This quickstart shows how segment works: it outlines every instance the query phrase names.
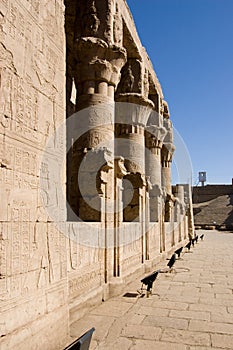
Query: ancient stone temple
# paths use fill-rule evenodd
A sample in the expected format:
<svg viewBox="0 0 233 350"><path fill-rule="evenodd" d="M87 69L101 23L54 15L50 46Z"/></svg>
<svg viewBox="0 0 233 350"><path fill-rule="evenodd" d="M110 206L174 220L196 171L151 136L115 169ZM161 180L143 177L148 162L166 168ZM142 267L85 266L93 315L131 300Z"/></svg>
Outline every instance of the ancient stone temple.
<svg viewBox="0 0 233 350"><path fill-rule="evenodd" d="M174 150L173 131L168 105L164 98L162 89L147 54L140 41L129 9L125 0L65 0L2 0L0 5L1 25L0 97L1 101L0 128L0 250L1 258L0 281L1 305L1 349L62 349L68 341L69 325L87 312L90 307L120 293L123 285L154 267L159 260L193 233L192 211L189 185L171 186L171 164Z"/></svg>

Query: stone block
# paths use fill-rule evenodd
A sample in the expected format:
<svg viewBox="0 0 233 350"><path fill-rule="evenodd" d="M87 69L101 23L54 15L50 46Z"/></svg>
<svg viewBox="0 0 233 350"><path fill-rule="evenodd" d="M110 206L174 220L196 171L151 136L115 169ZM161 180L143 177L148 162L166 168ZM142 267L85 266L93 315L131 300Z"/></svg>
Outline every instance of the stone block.
<svg viewBox="0 0 233 350"><path fill-rule="evenodd" d="M184 330L188 329L188 321L185 319L176 318L160 316L161 317L154 316L147 316L143 322L144 325L151 325L155 327L164 327L173 328L177 330L181 330L180 329Z"/></svg>
<svg viewBox="0 0 233 350"><path fill-rule="evenodd" d="M191 320L189 325L189 329L192 331L203 331L211 333L232 334L233 334L233 329L232 324L226 323L209 322L198 320Z"/></svg>
<svg viewBox="0 0 233 350"><path fill-rule="evenodd" d="M232 335L220 334L213 334L211 335L212 345L217 348L232 349L233 340L233 336Z"/></svg>
<svg viewBox="0 0 233 350"><path fill-rule="evenodd" d="M140 325L128 325L124 328L123 329L121 335L128 338L139 339L158 340L160 337L162 333L162 332L161 328L157 327Z"/></svg>
<svg viewBox="0 0 233 350"><path fill-rule="evenodd" d="M207 346L205 347L211 346L211 341L210 336L208 333L200 332L193 332L186 330L182 330L166 329L163 334L161 340L164 341L182 344L192 345L201 346Z"/></svg>
<svg viewBox="0 0 233 350"><path fill-rule="evenodd" d="M188 319L193 320L197 320L210 321L210 314L209 312L201 311L183 311L171 310L170 315L168 316L174 317Z"/></svg>

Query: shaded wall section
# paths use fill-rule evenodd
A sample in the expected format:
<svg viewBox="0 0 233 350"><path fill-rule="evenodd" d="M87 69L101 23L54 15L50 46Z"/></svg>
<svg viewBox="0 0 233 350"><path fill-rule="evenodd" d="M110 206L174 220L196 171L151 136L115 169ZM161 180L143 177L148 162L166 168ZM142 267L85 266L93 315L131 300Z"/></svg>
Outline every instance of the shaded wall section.
<svg viewBox="0 0 233 350"><path fill-rule="evenodd" d="M207 226L207 228L232 229L233 227L233 185L209 185L202 187L193 187L193 199L194 221L196 226L200 226L202 227Z"/></svg>
<svg viewBox="0 0 233 350"><path fill-rule="evenodd" d="M192 193L193 199L193 203L199 203L208 201L216 198L219 196L224 195L228 195L233 194L233 185L206 185L208 186L198 187L193 187L192 192L193 190L193 195Z"/></svg>

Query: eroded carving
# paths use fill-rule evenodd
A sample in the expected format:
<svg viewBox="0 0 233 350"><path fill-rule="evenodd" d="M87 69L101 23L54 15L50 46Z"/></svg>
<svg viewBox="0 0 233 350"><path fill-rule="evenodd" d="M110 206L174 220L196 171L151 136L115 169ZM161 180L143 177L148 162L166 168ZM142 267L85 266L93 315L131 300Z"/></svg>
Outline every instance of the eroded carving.
<svg viewBox="0 0 233 350"><path fill-rule="evenodd" d="M85 10L83 14L82 28L82 32L84 36L91 36L96 34L99 28L100 22L100 21L97 15L97 11L94 0L88 0L86 1Z"/></svg>

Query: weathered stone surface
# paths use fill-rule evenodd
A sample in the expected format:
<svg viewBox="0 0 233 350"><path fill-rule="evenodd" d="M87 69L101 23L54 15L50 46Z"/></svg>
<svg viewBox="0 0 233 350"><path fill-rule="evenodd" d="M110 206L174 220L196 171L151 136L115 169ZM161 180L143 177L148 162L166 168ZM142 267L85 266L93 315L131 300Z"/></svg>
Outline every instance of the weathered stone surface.
<svg viewBox="0 0 233 350"><path fill-rule="evenodd" d="M193 345L208 346L210 346L211 342L210 339L210 335L203 332L191 332L186 330L182 330L166 329L163 334L161 340L166 341L171 341L177 343Z"/></svg>

